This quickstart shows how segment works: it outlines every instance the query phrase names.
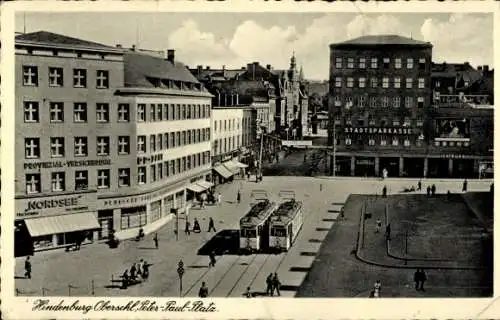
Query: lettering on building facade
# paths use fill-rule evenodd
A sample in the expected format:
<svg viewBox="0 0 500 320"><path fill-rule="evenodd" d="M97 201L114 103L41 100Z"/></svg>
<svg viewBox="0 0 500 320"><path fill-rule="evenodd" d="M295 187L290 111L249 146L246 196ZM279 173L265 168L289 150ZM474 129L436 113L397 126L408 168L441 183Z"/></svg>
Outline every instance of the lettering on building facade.
<svg viewBox="0 0 500 320"><path fill-rule="evenodd" d="M163 161L163 154L157 154L147 157L138 157L137 159L137 163L138 165L142 165L159 161Z"/></svg>
<svg viewBox="0 0 500 320"><path fill-rule="evenodd" d="M42 162L34 162L24 163L24 169L43 169L54 168L75 167L79 167L86 166L84 167L96 166L100 166L111 165L111 159L103 159L101 160L88 160L68 161L64 161Z"/></svg>
<svg viewBox="0 0 500 320"><path fill-rule="evenodd" d="M96 206L96 193L85 193L76 195L56 196L41 198L26 198L16 199L16 217L33 217L42 215L45 216L50 216L70 213L94 211Z"/></svg>
<svg viewBox="0 0 500 320"><path fill-rule="evenodd" d="M409 135L413 134L413 132L411 128L392 128L382 127L384 128L378 127L347 127L344 129L345 133L364 134L394 134Z"/></svg>

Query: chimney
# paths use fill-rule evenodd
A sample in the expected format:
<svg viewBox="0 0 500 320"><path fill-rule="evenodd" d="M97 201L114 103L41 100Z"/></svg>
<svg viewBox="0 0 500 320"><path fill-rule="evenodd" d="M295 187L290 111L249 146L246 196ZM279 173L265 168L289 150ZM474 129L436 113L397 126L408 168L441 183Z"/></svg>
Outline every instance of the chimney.
<svg viewBox="0 0 500 320"><path fill-rule="evenodd" d="M483 67L482 69L482 66L478 66L477 69L478 71L482 71Z"/></svg>
<svg viewBox="0 0 500 320"><path fill-rule="evenodd" d="M269 64L267 64L266 67L267 70L271 70L271 65Z"/></svg>
<svg viewBox="0 0 500 320"><path fill-rule="evenodd" d="M197 74L200 75L203 68L203 66L202 65L198 65L197 68Z"/></svg>
<svg viewBox="0 0 500 320"><path fill-rule="evenodd" d="M483 65L482 69L484 74L486 75L489 71L489 66L487 65Z"/></svg>
<svg viewBox="0 0 500 320"><path fill-rule="evenodd" d="M167 52L167 58L166 56L167 61L171 62L173 65L175 62L175 50L171 49L168 49Z"/></svg>
<svg viewBox="0 0 500 320"><path fill-rule="evenodd" d="M133 44L131 50L134 51L136 50L136 46L137 45Z"/></svg>
<svg viewBox="0 0 500 320"><path fill-rule="evenodd" d="M210 66L206 66L206 70L210 70Z"/></svg>
<svg viewBox="0 0 500 320"><path fill-rule="evenodd" d="M116 48L120 48L121 50L122 46L121 44L120 44L116 44Z"/></svg>
<svg viewBox="0 0 500 320"><path fill-rule="evenodd" d="M222 65L222 70L225 71L226 66L224 65Z"/></svg>

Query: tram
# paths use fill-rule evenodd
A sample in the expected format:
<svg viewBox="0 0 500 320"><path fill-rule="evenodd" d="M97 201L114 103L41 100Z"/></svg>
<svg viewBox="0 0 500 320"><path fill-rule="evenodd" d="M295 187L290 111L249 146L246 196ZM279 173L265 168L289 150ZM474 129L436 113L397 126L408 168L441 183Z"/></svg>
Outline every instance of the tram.
<svg viewBox="0 0 500 320"><path fill-rule="evenodd" d="M240 219L240 228L239 232L240 246L240 253L248 253L257 252L268 249L269 245L269 218L276 209L278 205L267 198L267 194L264 193L264 197L257 198L255 203L251 207L248 213ZM254 194L252 191L252 198Z"/></svg>
<svg viewBox="0 0 500 320"><path fill-rule="evenodd" d="M288 191L279 193L281 194L287 193L293 195L292 197L288 197L285 201L281 203L276 211L272 215L269 220L270 227L269 246L273 251L281 252L289 250L296 239L303 225L303 203L295 200L295 196L293 192Z"/></svg>

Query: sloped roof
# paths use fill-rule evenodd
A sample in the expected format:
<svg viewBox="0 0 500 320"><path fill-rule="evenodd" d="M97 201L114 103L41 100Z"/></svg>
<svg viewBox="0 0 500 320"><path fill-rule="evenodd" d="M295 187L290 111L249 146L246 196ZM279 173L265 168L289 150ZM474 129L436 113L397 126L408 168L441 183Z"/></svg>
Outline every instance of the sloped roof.
<svg viewBox="0 0 500 320"><path fill-rule="evenodd" d="M125 74L125 86L130 87L154 87L154 85L149 82L147 78L152 78L169 80L180 81L191 83L200 83L191 73L184 64L177 62L173 63L163 58L144 53L134 52L128 52L124 54Z"/></svg>
<svg viewBox="0 0 500 320"><path fill-rule="evenodd" d="M369 46L374 45L397 45L420 46L427 46L432 47L432 45L428 42L421 41L397 35L366 35L368 36L363 36L342 42L329 45L332 47L341 46L362 45L360 46L367 45Z"/></svg>
<svg viewBox="0 0 500 320"><path fill-rule="evenodd" d="M469 82L471 84L483 78L482 72L476 69L469 64L465 63L458 64L456 63L433 63L432 67L431 76L436 78L441 77L455 78L458 80L462 79Z"/></svg>
<svg viewBox="0 0 500 320"><path fill-rule="evenodd" d="M76 47L86 48L105 49L110 49L117 50L116 48L99 43L80 39L67 36L50 32L44 31L35 32L17 35L15 38L16 41L34 42L49 45L58 45Z"/></svg>

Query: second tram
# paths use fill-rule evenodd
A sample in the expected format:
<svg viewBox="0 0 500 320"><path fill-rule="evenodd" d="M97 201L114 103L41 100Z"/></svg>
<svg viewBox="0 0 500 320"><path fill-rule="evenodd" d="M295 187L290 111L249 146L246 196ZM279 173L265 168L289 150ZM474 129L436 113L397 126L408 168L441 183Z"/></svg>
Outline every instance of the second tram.
<svg viewBox="0 0 500 320"><path fill-rule="evenodd" d="M282 203L269 219L270 234L269 239L269 247L275 251L281 252L289 250L296 239L303 225L303 203L292 198Z"/></svg>

